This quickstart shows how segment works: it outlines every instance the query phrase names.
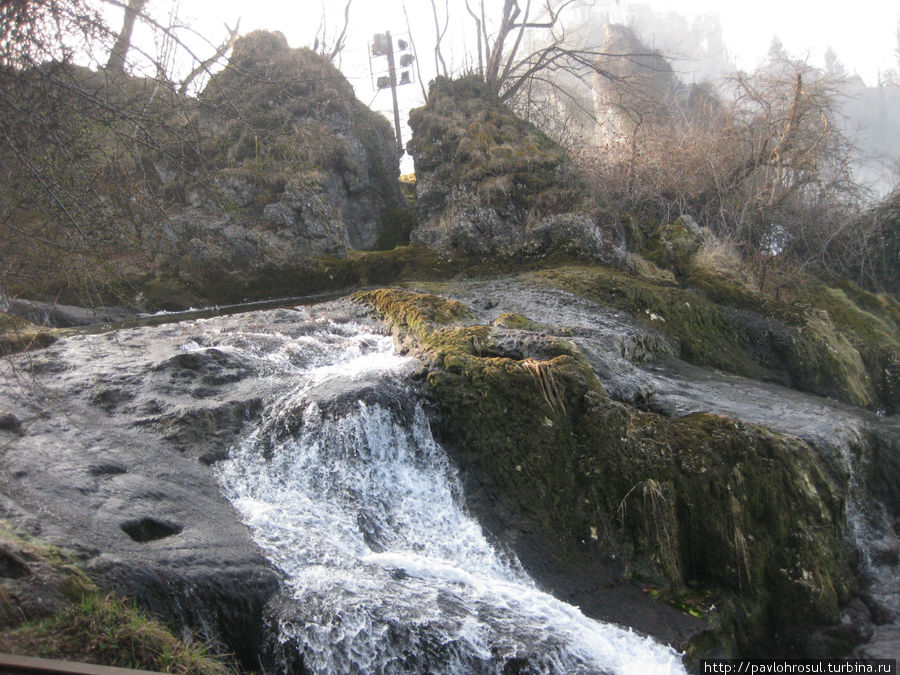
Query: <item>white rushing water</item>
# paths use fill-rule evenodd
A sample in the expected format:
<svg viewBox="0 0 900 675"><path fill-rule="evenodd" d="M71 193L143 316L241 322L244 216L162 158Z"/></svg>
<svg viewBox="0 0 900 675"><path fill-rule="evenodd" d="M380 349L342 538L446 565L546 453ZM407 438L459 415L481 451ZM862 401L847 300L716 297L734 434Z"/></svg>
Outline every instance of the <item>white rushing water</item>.
<svg viewBox="0 0 900 675"><path fill-rule="evenodd" d="M394 355L392 340L344 323L340 326L320 325L314 333L260 346L251 339L229 347L273 364L284 375L285 390L273 393L259 424L220 466L220 482L271 561L285 573L297 607L280 621L280 640L302 653L305 667L317 673L442 672L451 673L496 672L523 667L525 672L570 673L684 673L678 653L626 629L588 619L577 609L541 591L515 561L491 547L477 522L464 510L460 483L442 448L433 439L424 413L404 378L410 359Z"/></svg>

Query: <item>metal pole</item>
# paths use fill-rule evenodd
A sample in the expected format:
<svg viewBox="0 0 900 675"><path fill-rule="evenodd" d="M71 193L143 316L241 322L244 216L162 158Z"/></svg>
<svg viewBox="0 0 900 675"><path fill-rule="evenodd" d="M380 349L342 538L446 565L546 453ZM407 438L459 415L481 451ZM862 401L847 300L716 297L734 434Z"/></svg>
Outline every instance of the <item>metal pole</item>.
<svg viewBox="0 0 900 675"><path fill-rule="evenodd" d="M394 117L395 129L398 151L401 156L404 154L404 150L401 135L400 119L397 95L397 88L396 73L394 59L394 52L393 41L389 30L386 34L388 50L388 59L390 86L392 94Z"/></svg>

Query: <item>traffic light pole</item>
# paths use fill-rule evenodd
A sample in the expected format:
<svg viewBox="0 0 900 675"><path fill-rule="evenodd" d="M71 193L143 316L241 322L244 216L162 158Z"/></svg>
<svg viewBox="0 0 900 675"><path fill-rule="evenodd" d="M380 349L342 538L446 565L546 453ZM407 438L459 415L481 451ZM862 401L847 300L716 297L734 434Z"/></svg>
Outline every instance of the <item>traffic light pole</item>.
<svg viewBox="0 0 900 675"><path fill-rule="evenodd" d="M388 59L389 74L390 86L392 95L394 118L396 138L398 147L398 151L401 156L405 153L401 137L401 131L399 110L397 94L397 84L396 71L394 59L394 53L393 40L389 31L386 31L386 36L388 51L387 55Z"/></svg>

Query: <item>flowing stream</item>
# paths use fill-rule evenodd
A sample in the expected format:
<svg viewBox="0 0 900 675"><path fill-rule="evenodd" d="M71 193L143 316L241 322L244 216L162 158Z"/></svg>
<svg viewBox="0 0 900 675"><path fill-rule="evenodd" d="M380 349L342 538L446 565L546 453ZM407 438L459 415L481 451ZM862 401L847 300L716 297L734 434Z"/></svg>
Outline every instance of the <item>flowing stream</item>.
<svg viewBox="0 0 900 675"><path fill-rule="evenodd" d="M618 626L596 622L573 607L541 591L515 560L494 549L463 505L460 483L442 448L433 440L426 417L408 378L412 360L394 354L392 340L351 324L322 323L313 334L267 346L264 354L251 342L230 347L248 358L265 359L282 372L284 386L268 395L259 425L239 442L219 469L220 482L271 561L285 574L294 603L277 620L281 648L301 654L304 667L316 673L444 672L649 673L685 672L677 652Z"/></svg>

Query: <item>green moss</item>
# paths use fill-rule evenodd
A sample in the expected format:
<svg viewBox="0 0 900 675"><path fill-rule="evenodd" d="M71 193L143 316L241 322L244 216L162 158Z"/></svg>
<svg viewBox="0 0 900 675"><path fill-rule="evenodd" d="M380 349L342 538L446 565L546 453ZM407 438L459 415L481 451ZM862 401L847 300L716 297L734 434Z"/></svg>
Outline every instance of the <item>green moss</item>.
<svg viewBox="0 0 900 675"><path fill-rule="evenodd" d="M844 361L852 364L853 372L870 401L876 402L890 413L900 409L900 341L900 303L888 296L868 293L848 282L844 282L841 288L833 288L812 279L797 292L801 299L829 317L823 339L836 354L845 354Z"/></svg>
<svg viewBox="0 0 900 675"><path fill-rule="evenodd" d="M691 288L677 288L662 280L630 276L623 271L609 267L568 265L532 273L528 278L564 289L626 312L666 335L678 346L680 356L687 361L750 377L782 377L795 388L835 398L857 406L895 410L900 396L900 341L891 301L857 290L851 291L872 309L884 311L877 314L864 309L851 300L846 290L830 288L810 277L799 278L787 302L759 292L737 278L695 265L690 267L683 282Z"/></svg>
<svg viewBox="0 0 900 675"><path fill-rule="evenodd" d="M670 271L659 267L654 263L635 253L628 253L625 263L625 267L639 277L650 282L676 286L678 283L673 273Z"/></svg>
<svg viewBox="0 0 900 675"><path fill-rule="evenodd" d="M166 627L137 610L132 604L114 596L102 594L92 580L78 567L77 560L66 551L35 538L18 534L4 521L0 521L0 546L12 545L28 562L30 574L6 583L34 584L37 589L54 581L64 606L49 598L43 599L45 617L27 621L17 612L7 614L7 618L17 617L18 621L4 623L0 631L0 652L162 672L221 675L235 671L223 662L211 658L201 643L189 646L174 636Z"/></svg>
<svg viewBox="0 0 900 675"><path fill-rule="evenodd" d="M803 321L802 310L787 303L783 303L751 287L739 278L727 275L711 268L696 264L691 266L684 279L685 286L700 290L710 301L726 306L749 310L765 316L777 318L792 326L802 325Z"/></svg>
<svg viewBox="0 0 900 675"><path fill-rule="evenodd" d="M771 353L760 357L778 363L791 374L792 384L798 388L833 397L855 405L895 410L900 393L900 304L888 296L871 294L846 281L838 288L829 287L814 277L796 274L779 282L781 300L755 290L741 281L695 265L684 282L702 291L707 298L719 304L750 311L773 323L772 332L781 335L771 341Z"/></svg>
<svg viewBox="0 0 900 675"><path fill-rule="evenodd" d="M517 313L503 313L493 321L493 325L498 327L510 329L535 330L539 327L532 320L525 316Z"/></svg>
<svg viewBox="0 0 900 675"><path fill-rule="evenodd" d="M471 319L472 315L469 309L460 302L443 298L439 296L414 293L398 289L376 289L378 290L358 292L351 296L354 301L372 305L382 317L389 320L391 324L410 331L420 339L426 339L438 329L434 324L445 325Z"/></svg>
<svg viewBox="0 0 900 675"><path fill-rule="evenodd" d="M718 307L704 298L684 290L632 277L617 269L596 265L592 266L567 266L540 271L527 277L542 283L565 289L603 304L631 313L634 317L669 337L676 345L682 358L694 363L711 366L745 376L760 376L764 369L748 355L749 345L746 333L732 323Z"/></svg>
<svg viewBox="0 0 900 675"><path fill-rule="evenodd" d="M690 268L694 258L702 245L702 237L695 223L680 218L672 223L663 226L657 229L652 239L643 249L649 259L661 266L671 270L680 275L686 274Z"/></svg>
<svg viewBox="0 0 900 675"><path fill-rule="evenodd" d="M585 558L618 561L626 575L651 583L667 602L682 603L693 596L705 598L689 607L712 622L717 648L727 650L770 636L776 627L833 622L852 582L850 558L845 548L842 516L847 477L825 474L814 450L800 440L715 415L697 414L675 420L635 409L607 398L580 352L568 342L548 358L506 358L493 352L491 326L465 325L473 316L459 302L392 289L355 294L354 299L372 306L405 345L424 354L428 360L427 389L440 414L438 431L466 472L478 477L502 511L517 513L546 544L547 555L563 566ZM528 319L506 314L511 323L522 327Z"/></svg>

